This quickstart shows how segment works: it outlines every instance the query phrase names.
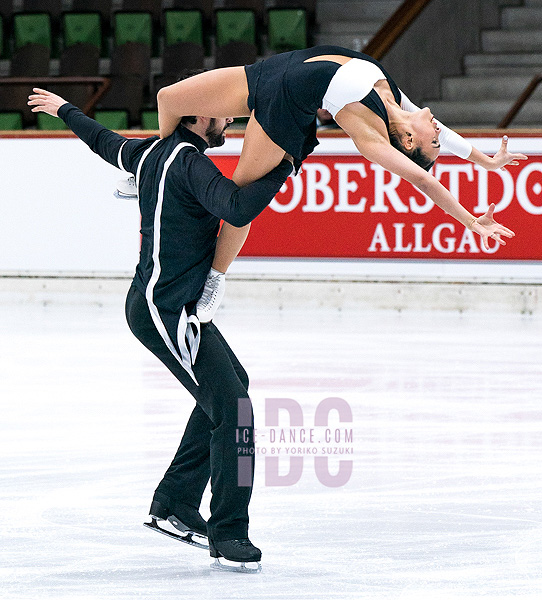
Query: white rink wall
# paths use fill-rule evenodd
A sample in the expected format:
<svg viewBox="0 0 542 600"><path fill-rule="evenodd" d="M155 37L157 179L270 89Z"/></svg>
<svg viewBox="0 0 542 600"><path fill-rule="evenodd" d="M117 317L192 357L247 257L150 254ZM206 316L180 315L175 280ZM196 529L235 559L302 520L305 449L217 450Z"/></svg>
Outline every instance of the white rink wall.
<svg viewBox="0 0 542 600"><path fill-rule="evenodd" d="M0 163L3 167L1 208L3 222L7 223L0 242L0 271L36 273L51 272L97 272L124 273L132 270L138 259L139 243L139 215L136 203L116 200L113 196L117 180L123 178L123 173L94 154L79 139L0 139Z"/></svg>
<svg viewBox="0 0 542 600"><path fill-rule="evenodd" d="M512 313L539 317L542 312L542 285L538 282L518 282L506 277L501 280L485 281L476 277L452 279L398 276L387 278L336 276L327 273L316 275L265 272L266 261L251 261L249 273L238 266L227 278L227 290L220 311L304 311L308 309L321 309L347 312L374 309L399 312L408 311L449 311L461 313L485 312ZM0 277L0 304L38 303L46 306L51 304L88 305L116 305L120 310L131 281L131 276L55 274L29 276L3 273Z"/></svg>
<svg viewBox="0 0 542 600"><path fill-rule="evenodd" d="M103 161L78 140L70 138L16 139L1 138L0 159L3 166L1 206L4 229L0 242L0 302L36 302L101 303L116 302L127 289L139 253L139 214L135 202L117 200L111 195L123 173ZM539 262L491 261L387 260L245 259L236 260L230 269L225 309L247 304L284 309L302 308L306 306L337 309L378 308L394 310L429 309L462 311L477 310L509 311L532 314L540 311L542 268ZM329 139L321 141L320 152L351 151L346 140ZM220 152L232 154L239 153L242 139L233 137ZM477 146L483 148L484 140L477 140Z"/></svg>

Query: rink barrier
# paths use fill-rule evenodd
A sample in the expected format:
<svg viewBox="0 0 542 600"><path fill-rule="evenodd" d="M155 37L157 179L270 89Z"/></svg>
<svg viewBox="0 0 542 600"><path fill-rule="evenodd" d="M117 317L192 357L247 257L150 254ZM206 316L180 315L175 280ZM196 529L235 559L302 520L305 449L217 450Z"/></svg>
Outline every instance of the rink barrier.
<svg viewBox="0 0 542 600"><path fill-rule="evenodd" d="M359 310L416 311L448 311L461 313L484 312L516 313L528 316L542 314L542 282L490 281L413 277L407 278L313 277L233 273L227 277L227 290L220 311L267 310L301 311L319 309L349 312ZM45 306L52 304L75 305L117 305L120 312L132 278L130 274L46 274L5 274L0 274L0 304L13 304L36 303Z"/></svg>

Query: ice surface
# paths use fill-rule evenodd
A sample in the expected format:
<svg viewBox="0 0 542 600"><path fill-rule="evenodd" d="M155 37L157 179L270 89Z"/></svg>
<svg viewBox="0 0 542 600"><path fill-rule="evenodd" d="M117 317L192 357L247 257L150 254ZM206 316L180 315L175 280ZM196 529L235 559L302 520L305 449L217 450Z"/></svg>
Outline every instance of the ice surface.
<svg viewBox="0 0 542 600"><path fill-rule="evenodd" d="M313 456L304 456L301 480L292 486L265 485L266 456L258 456L255 489L251 506L251 540L263 550L263 571L258 577L212 571L208 554L142 528L154 490L176 448L194 401L163 367L132 336L124 322L122 299L110 307L2 306L0 313L0 506L3 517L0 552L0 597L8 599L222 599L437 600L542 598L542 321L533 317L431 313L223 312L216 321L248 371L262 449L273 450L264 409L267 398L290 398L302 407L305 428L314 428L315 407L326 397L341 397L353 410L353 442L330 442L328 447L353 448L353 473L346 486L326 487L317 479ZM308 448L308 443L284 443L281 449ZM339 457L330 457L330 472L337 472ZM282 458L281 474L288 470L288 460Z"/></svg>

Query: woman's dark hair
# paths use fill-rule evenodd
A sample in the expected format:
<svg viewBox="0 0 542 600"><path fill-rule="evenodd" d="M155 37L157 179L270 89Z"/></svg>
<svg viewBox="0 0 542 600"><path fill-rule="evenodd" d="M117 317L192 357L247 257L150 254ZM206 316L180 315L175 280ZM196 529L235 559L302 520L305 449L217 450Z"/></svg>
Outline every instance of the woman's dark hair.
<svg viewBox="0 0 542 600"><path fill-rule="evenodd" d="M199 68L197 69L185 69L181 72L179 77L177 80L178 82L189 78L190 77L200 74L208 70L203 68ZM191 124L196 124L197 120L196 116L183 116L180 122L182 125Z"/></svg>
<svg viewBox="0 0 542 600"><path fill-rule="evenodd" d="M405 155L422 168L427 171L429 171L436 161L433 161L418 147L408 151L401 142L401 137L397 131L390 129L389 132L389 137L391 145Z"/></svg>

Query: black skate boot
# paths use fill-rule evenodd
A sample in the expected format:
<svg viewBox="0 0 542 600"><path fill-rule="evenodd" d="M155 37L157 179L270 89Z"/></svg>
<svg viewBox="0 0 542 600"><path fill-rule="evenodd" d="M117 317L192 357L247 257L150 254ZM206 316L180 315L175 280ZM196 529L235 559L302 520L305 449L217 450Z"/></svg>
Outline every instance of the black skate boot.
<svg viewBox="0 0 542 600"><path fill-rule="evenodd" d="M164 534L177 540L200 548L207 549L207 545L198 541L193 539L194 535L200 538L206 538L207 534L206 522L201 516L199 512L196 508L189 505L177 502L174 505L173 509L159 501L153 500L150 510L151 522L143 524L154 530ZM180 535L175 530L182 533ZM159 524L158 521L164 522Z"/></svg>
<svg viewBox="0 0 542 600"><path fill-rule="evenodd" d="M216 542L209 540L210 557L215 558L215 562L211 564L211 567L220 570L249 573L257 573L261 571L261 567L260 563L262 552L254 546L248 538ZM232 565L219 561L220 557L233 563L240 563L240 565Z"/></svg>

